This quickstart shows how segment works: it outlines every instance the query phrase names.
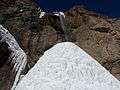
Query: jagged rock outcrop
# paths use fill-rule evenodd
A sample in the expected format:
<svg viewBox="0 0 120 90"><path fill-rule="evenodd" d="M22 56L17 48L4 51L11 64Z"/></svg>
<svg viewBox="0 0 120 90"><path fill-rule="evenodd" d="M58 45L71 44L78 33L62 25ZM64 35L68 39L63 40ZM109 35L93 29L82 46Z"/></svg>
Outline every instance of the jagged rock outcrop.
<svg viewBox="0 0 120 90"><path fill-rule="evenodd" d="M44 54L30 71L23 77L18 85L15 90L119 90L120 88L120 81L119 81L114 77L103 67L95 60L85 52L79 47L74 44L69 42L64 42L66 43L62 43L58 44L51 48L47 51Z"/></svg>
<svg viewBox="0 0 120 90"><path fill-rule="evenodd" d="M27 57L25 53L20 47L14 37L10 34L8 30L6 30L1 24L0 27L0 42L1 44L0 49L3 45L3 47L0 51L3 51L1 52L0 52L0 56L4 54L4 56L0 57L0 62L1 62L0 64L4 64L4 66L2 65L3 67L0 68L0 90L10 90L13 85L13 89L15 87L19 80L21 74L26 65L27 61ZM8 50L4 51L6 50L2 50L6 48ZM5 55L6 54L8 55Z"/></svg>
<svg viewBox="0 0 120 90"><path fill-rule="evenodd" d="M81 7L77 6L64 13L66 16L65 22L66 20L66 25L68 32L69 37L69 41L71 41L75 43L83 49L93 57L107 69L120 80L120 52L120 26L119 20L114 20L107 17L105 17L89 11ZM31 68L36 63L40 56L42 56L45 50L49 49L52 46L59 42L61 42L65 41L64 36L65 35L61 32L59 24L59 20L54 20L53 18L46 16L40 20L39 15L40 13L37 6L36 5L32 0L17 0L15 4L10 7L7 7L7 8L3 10L5 11L0 13L1 17L1 21L4 26L9 30L11 34L15 37L19 44L24 50L28 56L28 60L29 64L28 67ZM11 12L11 13L8 12L12 11Z"/></svg>

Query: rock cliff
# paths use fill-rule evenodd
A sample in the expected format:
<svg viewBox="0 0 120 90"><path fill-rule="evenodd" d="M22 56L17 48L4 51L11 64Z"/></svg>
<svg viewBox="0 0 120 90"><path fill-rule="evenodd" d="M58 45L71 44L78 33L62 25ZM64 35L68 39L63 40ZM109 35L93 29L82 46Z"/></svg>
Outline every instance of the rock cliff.
<svg viewBox="0 0 120 90"><path fill-rule="evenodd" d="M89 11L84 8L79 6L75 6L65 13L66 17L65 19L66 27L68 31L69 39L68 41L75 43L88 53L100 63L116 77L120 80L120 20L116 19L110 19L109 17L100 15L93 12ZM42 56L44 52L45 51L57 43L65 41L65 36L63 33L59 24L60 24L58 19L53 19L53 17L46 16L41 19L39 17L40 11L38 10L38 6L31 0L16 0L8 2L9 6L7 6L5 2L7 0L2 0L0 1L5 1L1 3L0 4L0 22L4 27L8 29L11 34L15 37L19 44L26 53L28 57L28 68L31 68L36 63L40 56Z"/></svg>

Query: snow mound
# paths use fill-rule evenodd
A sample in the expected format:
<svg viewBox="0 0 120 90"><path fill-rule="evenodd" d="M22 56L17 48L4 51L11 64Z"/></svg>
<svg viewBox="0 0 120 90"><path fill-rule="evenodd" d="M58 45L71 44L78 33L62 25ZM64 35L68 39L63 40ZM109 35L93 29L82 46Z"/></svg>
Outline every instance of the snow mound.
<svg viewBox="0 0 120 90"><path fill-rule="evenodd" d="M85 52L79 47L74 44L69 42L64 42L66 43L61 43L56 45L44 53L44 54L39 60L35 66L26 74L18 84L18 85L15 90L120 90L120 82L113 76L103 67L95 60Z"/></svg>

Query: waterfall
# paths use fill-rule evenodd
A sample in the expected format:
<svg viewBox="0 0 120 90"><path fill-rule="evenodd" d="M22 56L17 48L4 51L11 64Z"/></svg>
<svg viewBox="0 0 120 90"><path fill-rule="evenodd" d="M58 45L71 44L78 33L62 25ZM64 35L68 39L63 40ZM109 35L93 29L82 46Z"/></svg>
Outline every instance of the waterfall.
<svg viewBox="0 0 120 90"><path fill-rule="evenodd" d="M14 73L12 74L15 74L14 84L13 85L12 90L14 90L14 89L16 86L20 78L21 73L24 69L26 65L27 61L27 57L25 53L20 47L14 37L10 34L8 30L6 30L1 24L0 27L0 42L4 42L8 44L9 46L9 48L11 52L10 56L7 62L11 63L10 64L10 66L14 66L12 70L10 70Z"/></svg>

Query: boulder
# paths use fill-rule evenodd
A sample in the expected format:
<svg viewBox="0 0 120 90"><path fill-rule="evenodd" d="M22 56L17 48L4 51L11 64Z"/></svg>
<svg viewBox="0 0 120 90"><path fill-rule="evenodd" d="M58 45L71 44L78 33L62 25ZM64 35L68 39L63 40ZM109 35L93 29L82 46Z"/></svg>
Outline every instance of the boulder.
<svg viewBox="0 0 120 90"><path fill-rule="evenodd" d="M94 59L78 46L70 42L63 42L65 43L60 43L54 46L44 53L44 54L35 65L21 80L18 84L15 90L120 90L120 81L119 81L113 76L102 66Z"/></svg>

